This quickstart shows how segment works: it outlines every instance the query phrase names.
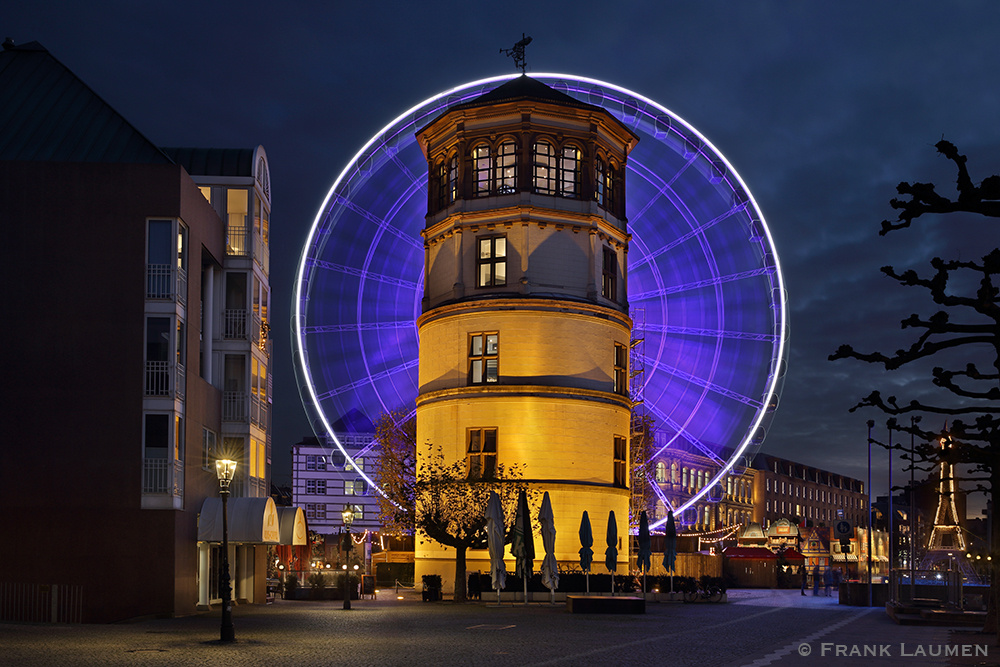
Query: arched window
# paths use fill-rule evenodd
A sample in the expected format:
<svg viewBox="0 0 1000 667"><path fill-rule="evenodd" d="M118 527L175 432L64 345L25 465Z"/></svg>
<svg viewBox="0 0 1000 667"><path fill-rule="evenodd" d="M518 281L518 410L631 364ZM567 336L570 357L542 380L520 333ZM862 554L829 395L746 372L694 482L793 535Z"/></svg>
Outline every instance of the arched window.
<svg viewBox="0 0 1000 667"><path fill-rule="evenodd" d="M458 163L457 155L452 155L448 163L448 173L447 177L448 181L448 202L449 204L453 202L457 199L457 185Z"/></svg>
<svg viewBox="0 0 1000 667"><path fill-rule="evenodd" d="M491 168L490 149L488 145L480 145L473 149L473 195L477 197L485 196L489 195L491 190L490 177Z"/></svg>
<svg viewBox="0 0 1000 667"><path fill-rule="evenodd" d="M552 145L544 141L534 143L533 152L533 185L534 191L540 194L554 195L556 191L556 156Z"/></svg>
<svg viewBox="0 0 1000 667"><path fill-rule="evenodd" d="M616 211L617 201L618 170L614 164L608 166L606 181L606 203L605 208L613 213Z"/></svg>
<svg viewBox="0 0 1000 667"><path fill-rule="evenodd" d="M657 462L656 467L655 478L657 483L664 483L667 481L666 474L666 464L662 462Z"/></svg>
<svg viewBox="0 0 1000 667"><path fill-rule="evenodd" d="M727 496L732 497L733 493L733 484L732 479L731 477L727 477Z"/></svg>
<svg viewBox="0 0 1000 667"><path fill-rule="evenodd" d="M682 470L682 487L686 489L689 487L689 483L688 468L684 467Z"/></svg>
<svg viewBox="0 0 1000 667"><path fill-rule="evenodd" d="M514 141L508 141L501 144L496 157L495 170L495 185L497 194L509 194L516 191L517 183L517 172L516 149Z"/></svg>
<svg viewBox="0 0 1000 667"><path fill-rule="evenodd" d="M598 156L595 161L595 199L600 206L605 206L606 182L605 184L606 173L604 161Z"/></svg>
<svg viewBox="0 0 1000 667"><path fill-rule="evenodd" d="M666 511L665 506L662 500L658 500L655 507L654 512L654 519L658 519L666 515Z"/></svg>
<svg viewBox="0 0 1000 667"><path fill-rule="evenodd" d="M579 197L580 189L580 172L581 152L576 146L566 146L561 150L559 169L559 194L564 197L569 197L574 198Z"/></svg>
<svg viewBox="0 0 1000 667"><path fill-rule="evenodd" d="M706 527L710 527L710 507L705 505L703 515L704 513L704 520L703 522Z"/></svg>
<svg viewBox="0 0 1000 667"><path fill-rule="evenodd" d="M697 481L696 490L700 490L704 484L703 475L703 471L699 470L697 472Z"/></svg>
<svg viewBox="0 0 1000 667"><path fill-rule="evenodd" d="M671 482L674 484L679 484L680 482L679 471L678 466L675 462L671 464Z"/></svg>

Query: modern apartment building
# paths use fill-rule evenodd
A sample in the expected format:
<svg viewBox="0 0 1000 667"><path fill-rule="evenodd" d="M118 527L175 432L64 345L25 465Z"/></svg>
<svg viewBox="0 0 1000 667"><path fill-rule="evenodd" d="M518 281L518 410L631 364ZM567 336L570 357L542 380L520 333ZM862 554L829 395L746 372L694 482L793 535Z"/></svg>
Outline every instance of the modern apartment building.
<svg viewBox="0 0 1000 667"><path fill-rule="evenodd" d="M108 622L152 614L188 614L217 602L222 527L214 460L222 455L239 461L230 506L230 555L235 599L264 601L267 545L292 540L296 512L279 515L269 496L270 349L267 338L268 286L267 243L270 200L267 158L262 148L231 150L160 149L37 42L16 46L8 39L0 56L0 215L7 237L2 252L4 309L8 312L4 444L0 451L0 486L9 500L10 543L0 556L0 605L3 620Z"/></svg>

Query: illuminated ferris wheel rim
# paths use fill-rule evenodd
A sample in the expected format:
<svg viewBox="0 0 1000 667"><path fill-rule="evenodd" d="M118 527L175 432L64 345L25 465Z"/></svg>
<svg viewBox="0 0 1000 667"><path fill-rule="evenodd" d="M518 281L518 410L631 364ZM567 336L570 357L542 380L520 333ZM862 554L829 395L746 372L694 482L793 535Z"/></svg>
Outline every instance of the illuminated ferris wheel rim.
<svg viewBox="0 0 1000 667"><path fill-rule="evenodd" d="M783 376L783 365L787 356L788 324L784 280L770 229L752 193L727 158L699 131L670 110L651 99L619 86L588 77L553 73L538 73L531 76L540 80L570 81L613 91L641 102L679 123L719 160L726 166L725 178L735 180L754 212L771 254L774 278L777 283L776 298L771 304L777 315L777 348L771 356L771 371L761 404L735 451L705 486L673 511L680 513L702 500L715 485L723 481L742 456L760 430L767 416L768 408L775 399ZM450 88L415 105L392 120L359 149L332 184L311 226L297 267L294 291L294 308L292 341L297 373L305 382L298 384L321 422L326 435L336 446L357 473L373 488L384 495L382 491L366 473L358 469L353 458L339 441L323 408L308 363L305 341L306 301L303 289L308 263L317 242L317 234L333 210L339 187L354 173L360 161L396 127L410 117L444 99L471 89L516 78L520 74L509 74L482 79ZM650 525L651 530L661 527L667 522L665 518ZM681 435L680 428L673 439Z"/></svg>

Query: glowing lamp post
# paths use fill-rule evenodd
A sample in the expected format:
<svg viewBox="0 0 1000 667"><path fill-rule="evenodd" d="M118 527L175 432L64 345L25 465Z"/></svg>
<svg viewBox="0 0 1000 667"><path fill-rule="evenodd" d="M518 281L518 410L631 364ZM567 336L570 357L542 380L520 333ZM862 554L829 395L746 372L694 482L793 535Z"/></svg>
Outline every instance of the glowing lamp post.
<svg viewBox="0 0 1000 667"><path fill-rule="evenodd" d="M216 468L223 508L223 559L220 577L220 590L222 597L221 641L230 642L235 640L234 628L231 614L232 602L231 595L232 591L228 557L228 531L227 502L230 484L234 476L237 462L233 460L223 459L216 461Z"/></svg>
<svg viewBox="0 0 1000 667"><path fill-rule="evenodd" d="M345 505L342 515L345 530L344 543L345 562L343 565L343 609L347 610L351 609L349 578L348 565L346 561L349 559L352 546L351 529L354 517L354 513L353 508L349 505Z"/></svg>

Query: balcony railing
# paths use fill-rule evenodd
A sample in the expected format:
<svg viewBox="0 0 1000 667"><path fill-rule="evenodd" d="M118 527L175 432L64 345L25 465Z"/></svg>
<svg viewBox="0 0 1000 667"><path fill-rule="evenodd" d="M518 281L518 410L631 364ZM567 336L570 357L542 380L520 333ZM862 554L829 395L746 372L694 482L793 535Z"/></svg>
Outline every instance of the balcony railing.
<svg viewBox="0 0 1000 667"><path fill-rule="evenodd" d="M224 325L223 333L224 339L235 340L246 340L248 331L248 311L245 309L227 309L223 311Z"/></svg>
<svg viewBox="0 0 1000 667"><path fill-rule="evenodd" d="M186 304L187 298L187 275L185 270L169 264L147 264L147 282L146 299L172 300L176 297L181 304Z"/></svg>
<svg viewBox="0 0 1000 667"><path fill-rule="evenodd" d="M267 244L263 242L261 235L255 230L253 234L254 244L254 258L261 267L265 276L269 275L269 249Z"/></svg>
<svg viewBox="0 0 1000 667"><path fill-rule="evenodd" d="M223 393L223 421L245 423L247 420L247 396L246 392L239 392L227 391Z"/></svg>
<svg viewBox="0 0 1000 667"><path fill-rule="evenodd" d="M145 385L144 394L147 396L169 396L171 388L170 385L170 363L165 361L145 361Z"/></svg>
<svg viewBox="0 0 1000 667"><path fill-rule="evenodd" d="M267 425L268 405L266 401L262 401L257 395L251 395L251 422L254 424L266 429Z"/></svg>
<svg viewBox="0 0 1000 667"><path fill-rule="evenodd" d="M184 466L183 461L175 460L171 461L165 458L144 458L142 492L149 494L171 494L177 497L183 496L184 482Z"/></svg>
<svg viewBox="0 0 1000 667"><path fill-rule="evenodd" d="M230 225L227 229L227 255L245 257L249 256L250 249L248 245L248 235L245 226L234 226Z"/></svg>

